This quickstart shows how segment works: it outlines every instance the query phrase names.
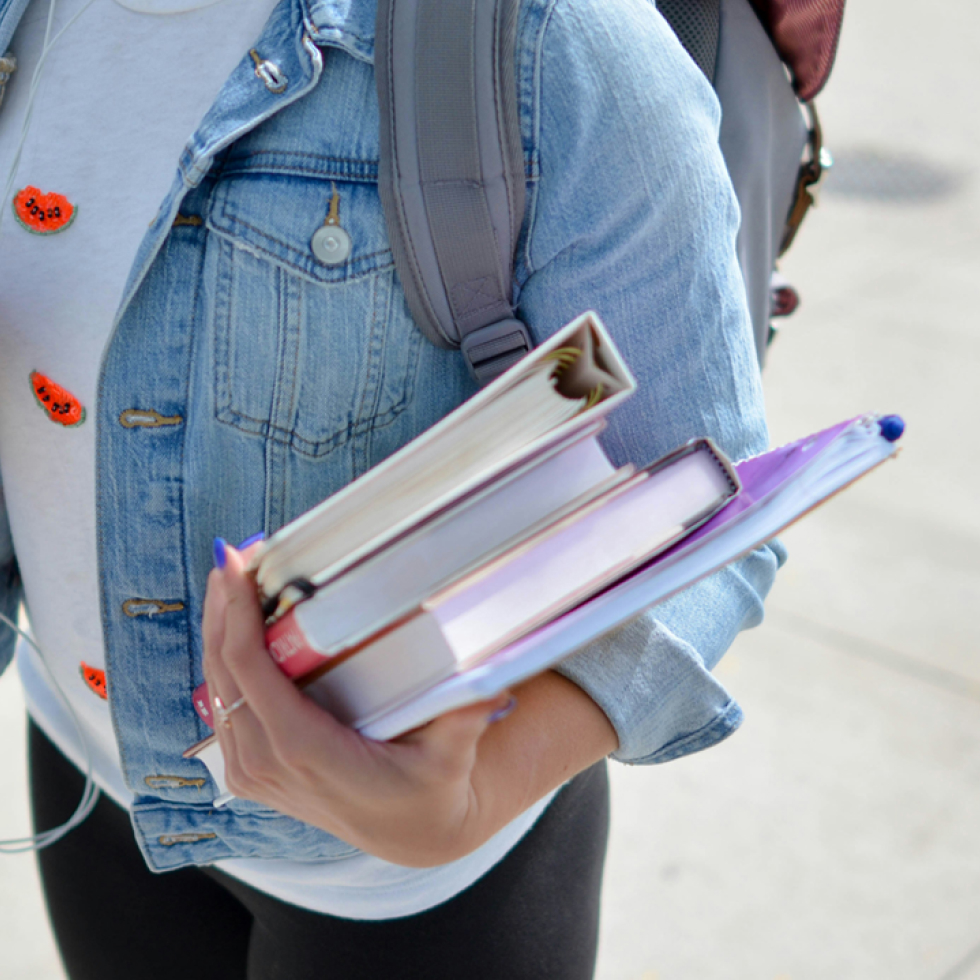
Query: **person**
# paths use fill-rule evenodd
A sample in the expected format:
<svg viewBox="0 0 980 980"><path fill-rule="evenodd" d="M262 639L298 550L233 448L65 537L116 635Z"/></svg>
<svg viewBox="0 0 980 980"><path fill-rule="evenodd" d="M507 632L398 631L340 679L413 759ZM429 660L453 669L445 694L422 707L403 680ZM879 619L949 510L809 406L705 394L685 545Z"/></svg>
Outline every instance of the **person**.
<svg viewBox="0 0 980 980"><path fill-rule="evenodd" d="M7 519L0 535L4 610L12 614L23 595L52 677L27 645L17 655L30 717L31 798L38 832L65 820L78 802L88 761L104 795L84 824L38 855L41 878L57 943L70 978L111 977L589 977L594 970L601 875L608 816L605 757L636 765L662 762L711 746L737 727L741 711L710 671L740 629L758 623L782 550L766 546L515 690L515 710L500 699L453 713L391 744L372 743L341 726L282 679L261 648L261 615L242 568L248 550L223 545L278 528L401 447L475 392L460 356L425 342L411 321L393 266L376 185L379 123L373 73L374 0L1 0L0 46L19 60L0 113L0 171L8 187L0 233L0 462ZM735 459L764 449L767 440L760 381L734 247L739 218L718 148L719 105L649 0L523 0L518 31L517 80L527 175L527 211L514 271L520 312L538 342L590 307L602 317L639 381L639 392L613 419L603 443L613 462L649 461L696 435L709 435ZM190 694L205 679L225 706L238 705L219 734L236 800L219 810L204 766L181 753L205 734ZM332 208L350 240L349 254L325 263L309 244ZM55 681L66 691L81 731L56 697Z"/></svg>

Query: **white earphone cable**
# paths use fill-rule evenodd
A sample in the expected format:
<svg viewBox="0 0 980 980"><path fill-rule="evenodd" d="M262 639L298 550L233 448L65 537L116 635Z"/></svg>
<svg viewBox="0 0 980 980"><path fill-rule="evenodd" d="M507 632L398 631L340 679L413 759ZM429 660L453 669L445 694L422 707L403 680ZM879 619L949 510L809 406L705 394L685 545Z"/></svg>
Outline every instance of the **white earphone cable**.
<svg viewBox="0 0 980 980"><path fill-rule="evenodd" d="M100 792L92 777L92 758L86 737L75 711L47 663L42 650L30 635L4 614L0 613L0 621L10 628L36 651L49 679L69 713L85 754L85 785L81 799L74 813L64 824L36 835L26 837L0 841L0 853L21 853L40 850L56 842L84 821L97 803Z"/></svg>
<svg viewBox="0 0 980 980"><path fill-rule="evenodd" d="M6 203L9 199L16 177L21 157L28 135L33 114L35 99L44 66L51 50L70 27L85 13L95 0L88 0L52 39L51 37L56 9L56 0L50 0L48 13L41 53L32 75L26 109L18 142L4 188L3 197L3 207L0 207L0 229L6 212Z"/></svg>
<svg viewBox="0 0 980 980"><path fill-rule="evenodd" d="M26 837L0 841L0 853L22 853L42 849L54 843L80 824L91 812L99 798L99 790L93 781L91 752L76 713L69 700L49 667L41 649L31 636L5 615L0 612L0 621L22 638L37 652L41 663L60 699L67 709L85 753L85 785L82 797L73 815L59 827ZM32 75L25 114L18 142L4 188L3 205L0 209L0 228L3 220L30 127L36 95L47 56L58 41L95 0L89 0L52 39L52 34L57 0L50 0L41 53Z"/></svg>

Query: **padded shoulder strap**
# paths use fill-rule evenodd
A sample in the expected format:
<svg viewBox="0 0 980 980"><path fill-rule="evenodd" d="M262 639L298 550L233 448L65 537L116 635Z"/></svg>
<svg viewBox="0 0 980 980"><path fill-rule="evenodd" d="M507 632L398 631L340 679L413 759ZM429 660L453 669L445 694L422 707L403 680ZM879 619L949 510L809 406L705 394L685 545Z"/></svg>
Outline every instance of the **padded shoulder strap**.
<svg viewBox="0 0 980 980"><path fill-rule="evenodd" d="M525 181L518 115L514 59L518 0L379 0L376 36L376 73L381 123L380 193L396 265L412 313L423 334L442 347L461 347L474 376L483 384L505 370L532 347L527 328L515 318L511 297L513 258L523 218Z"/></svg>
<svg viewBox="0 0 980 980"><path fill-rule="evenodd" d="M719 43L721 12L721 0L658 0L657 9L668 23L690 56L700 68L710 82L714 84Z"/></svg>

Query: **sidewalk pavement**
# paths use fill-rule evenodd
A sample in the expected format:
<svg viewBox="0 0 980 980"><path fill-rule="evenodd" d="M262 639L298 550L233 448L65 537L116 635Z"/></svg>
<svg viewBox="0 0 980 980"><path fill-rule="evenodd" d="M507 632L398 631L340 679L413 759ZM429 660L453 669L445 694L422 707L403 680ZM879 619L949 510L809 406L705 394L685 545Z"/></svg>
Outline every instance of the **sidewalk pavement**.
<svg viewBox="0 0 980 980"><path fill-rule="evenodd" d="M971 438L980 420L980 179L977 171L980 8L963 0L926 8L901 0L867 0L849 5L835 76L820 103L826 133L839 161L819 209L811 215L782 271L799 287L804 302L772 348L765 380L775 443L864 411L900 412L909 422L902 455L785 534L791 559L773 589L764 626L741 637L717 672L745 709L746 723L731 740L703 755L647 770L613 766L613 827L604 903L598 980L980 980L980 560L980 460ZM62 975L47 932L30 856L0 858L0 974L6 980L60 980ZM22 758L23 718L14 677L0 681L0 731L6 751L0 769L0 831L9 837L27 828Z"/></svg>
<svg viewBox="0 0 980 980"><path fill-rule="evenodd" d="M899 412L909 423L900 456L784 534L791 558L774 586L763 627L741 636L717 672L746 712L743 729L716 750L656 770L614 770L614 828L607 877L598 980L980 980L980 456L973 447L980 418L980 119L975 110L980 70L974 48L980 32L980 9L962 0L936 8L884 0L849 4L834 78L820 103L825 133L839 163L782 269L804 300L772 347L765 377L773 440L783 442L862 411Z"/></svg>

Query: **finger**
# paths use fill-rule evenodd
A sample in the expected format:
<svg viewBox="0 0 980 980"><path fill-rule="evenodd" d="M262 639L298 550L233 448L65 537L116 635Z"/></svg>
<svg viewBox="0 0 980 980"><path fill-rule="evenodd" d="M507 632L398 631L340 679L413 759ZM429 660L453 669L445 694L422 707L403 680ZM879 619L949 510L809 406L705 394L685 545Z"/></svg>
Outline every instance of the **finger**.
<svg viewBox="0 0 980 980"><path fill-rule="evenodd" d="M239 696L237 688L223 664L220 653L224 640L226 608L227 604L222 575L216 568L209 576L205 597L202 630L204 646L203 670L209 699L214 710L213 717L216 725L220 722L221 716L218 710L219 705L226 706L235 703Z"/></svg>
<svg viewBox="0 0 980 980"><path fill-rule="evenodd" d="M236 550L228 548L226 567L222 573L227 605L225 619L225 629L220 659L236 687L246 699L250 708L272 738L280 738L295 731L301 724L309 724L314 716L323 716L315 723L341 725L301 694L269 656L264 639L265 624L253 582L246 574L244 560Z"/></svg>
<svg viewBox="0 0 980 980"><path fill-rule="evenodd" d="M236 550L240 552L243 556L248 557L250 553L250 549L254 546L256 546L264 540L265 536L264 532L261 531L249 536L238 545Z"/></svg>
<svg viewBox="0 0 980 980"><path fill-rule="evenodd" d="M209 658L214 657L220 649L223 641L226 601L222 577L216 568L208 575L203 611L202 633L204 646L204 662L206 671Z"/></svg>
<svg viewBox="0 0 980 980"><path fill-rule="evenodd" d="M233 710L234 723L227 709L239 704L240 689L224 663L222 655L226 632L227 600L223 570L227 558L225 542L215 541L216 568L210 573L205 597L203 623L204 655L203 668L209 696L212 705L215 731L225 760L226 781L239 785L244 768L243 759L254 752L254 745L262 743L261 735L252 731L245 704ZM238 729L233 733L232 726L236 721Z"/></svg>
<svg viewBox="0 0 980 980"><path fill-rule="evenodd" d="M204 643L204 656L203 667L209 695L213 704L216 698L226 706L235 702L241 694L223 663L221 653L224 644L227 607L227 598L224 586L224 577L220 570L216 568L210 573L205 598L202 631Z"/></svg>
<svg viewBox="0 0 980 980"><path fill-rule="evenodd" d="M363 777L366 758L370 755L362 738L300 692L269 656L265 643L265 621L260 608L254 583L247 573L242 555L229 547L222 575L227 602L224 638L219 659L246 701L246 707L235 713L232 726L234 759L239 772L249 780L257 777L266 787L278 782L293 770L306 774L315 767L322 792L330 785L341 787L352 778Z"/></svg>
<svg viewBox="0 0 980 980"><path fill-rule="evenodd" d="M258 532L244 540L236 549L242 556L245 561L246 567L250 567L254 556L259 552L265 539L265 532Z"/></svg>
<svg viewBox="0 0 980 980"><path fill-rule="evenodd" d="M209 659L205 674L214 707L215 729L224 759L226 784L235 795L274 805L273 801L264 797L271 777L276 771L273 752L268 738L260 721L251 710L232 674L227 668L219 648ZM222 627L222 636L227 635Z"/></svg>
<svg viewBox="0 0 980 980"><path fill-rule="evenodd" d="M276 756L266 732L245 699L241 705L228 713L224 722L217 725L216 730L224 758L226 783L231 791L237 796L275 805L273 799L269 797L270 791L275 792L278 786L280 770ZM239 703L234 701L229 708Z"/></svg>

